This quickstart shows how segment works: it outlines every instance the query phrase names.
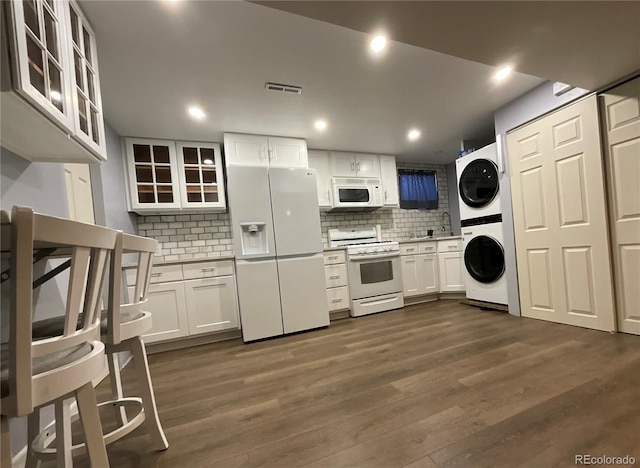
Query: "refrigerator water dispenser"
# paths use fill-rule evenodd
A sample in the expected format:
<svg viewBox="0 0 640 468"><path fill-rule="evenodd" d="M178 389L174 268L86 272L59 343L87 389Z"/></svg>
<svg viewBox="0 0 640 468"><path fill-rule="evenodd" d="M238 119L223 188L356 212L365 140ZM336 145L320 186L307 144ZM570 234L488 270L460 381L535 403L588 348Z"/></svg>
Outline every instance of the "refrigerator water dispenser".
<svg viewBox="0 0 640 468"><path fill-rule="evenodd" d="M266 234L266 223L239 223L242 231L241 237L242 241L242 251L243 255L249 255L264 254L268 253L268 248Z"/></svg>

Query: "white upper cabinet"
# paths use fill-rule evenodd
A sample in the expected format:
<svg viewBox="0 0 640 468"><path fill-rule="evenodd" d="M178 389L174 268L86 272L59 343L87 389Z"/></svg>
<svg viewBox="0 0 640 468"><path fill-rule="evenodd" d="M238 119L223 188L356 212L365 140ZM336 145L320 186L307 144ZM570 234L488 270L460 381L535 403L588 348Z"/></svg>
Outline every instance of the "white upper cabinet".
<svg viewBox="0 0 640 468"><path fill-rule="evenodd" d="M318 200L320 208L332 207L331 196L331 173L329 153L325 151L309 150L308 155L308 160L309 168L314 169L316 173Z"/></svg>
<svg viewBox="0 0 640 468"><path fill-rule="evenodd" d="M220 147L218 143L177 142L176 147L182 209L200 210L209 209L226 209L223 168Z"/></svg>
<svg viewBox="0 0 640 468"><path fill-rule="evenodd" d="M226 133L224 137L225 161L227 166L280 167L289 167L308 168L308 159L306 141L301 139L241 134L234 134Z"/></svg>
<svg viewBox="0 0 640 468"><path fill-rule="evenodd" d="M68 39L73 60L72 87L72 96L74 104L74 110L75 128L74 137L78 139L95 153L105 154L104 126L98 69L97 52L94 32L80 9L75 2L71 1L68 5L69 11L69 27Z"/></svg>
<svg viewBox="0 0 640 468"><path fill-rule="evenodd" d="M269 167L268 138L265 136L240 134L224 134L225 161L227 166L260 166Z"/></svg>
<svg viewBox="0 0 640 468"><path fill-rule="evenodd" d="M396 160L395 156L381 155L380 157L380 172L381 180L384 192L384 205L398 207L399 205L398 183L398 179L396 165Z"/></svg>
<svg viewBox="0 0 640 468"><path fill-rule="evenodd" d="M332 176L337 177L349 177L376 178L380 178L380 168L379 157L376 155L342 152L331 152L331 168Z"/></svg>
<svg viewBox="0 0 640 468"><path fill-rule="evenodd" d="M127 161L127 171L129 186L130 211L141 213L157 213L183 211L224 211L226 207L223 166L219 143L185 142L131 138L124 139Z"/></svg>
<svg viewBox="0 0 640 468"><path fill-rule="evenodd" d="M269 162L271 167L286 167L308 168L308 155L306 141L301 139L274 137L268 137L269 155Z"/></svg>
<svg viewBox="0 0 640 468"><path fill-rule="evenodd" d="M330 153L331 171L331 175L335 177L356 177L355 161L355 157L354 153L338 152L332 152Z"/></svg>
<svg viewBox="0 0 640 468"><path fill-rule="evenodd" d="M125 142L130 193L130 205L131 211L140 212L160 212L181 209L181 201L178 181L179 177L176 153L176 146L173 141L126 138Z"/></svg>
<svg viewBox="0 0 640 468"><path fill-rule="evenodd" d="M6 27L9 41L2 44L2 122L1 141L3 146L31 161L71 162L93 162L106 160L103 122L95 41L93 31L78 6L66 0L27 0L6 2L2 11L2 28Z"/></svg>

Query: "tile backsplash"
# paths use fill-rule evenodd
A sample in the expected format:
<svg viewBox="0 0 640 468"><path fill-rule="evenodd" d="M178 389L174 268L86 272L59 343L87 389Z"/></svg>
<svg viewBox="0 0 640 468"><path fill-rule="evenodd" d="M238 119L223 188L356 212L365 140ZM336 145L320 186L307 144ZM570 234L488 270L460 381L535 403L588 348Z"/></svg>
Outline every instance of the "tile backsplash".
<svg viewBox="0 0 640 468"><path fill-rule="evenodd" d="M156 261L161 260L165 261L199 259L213 258L233 254L230 218L228 212L218 214L191 214L148 216L138 216L138 235L155 238L160 244L161 255L156 257Z"/></svg>
<svg viewBox="0 0 640 468"><path fill-rule="evenodd" d="M233 250L230 218L228 213L218 214L194 214L138 216L138 235L156 238L160 244L160 255L156 257L156 261L165 261L213 258L233 254ZM427 229L432 229L436 232L441 232L443 224L443 213L449 211L449 200L446 169L445 165L438 165L415 163L398 163L398 169L420 169L436 171L438 188L439 201L437 210L406 210L398 208L386 208L370 213L328 213L324 212L320 214L323 243L328 246L328 230L334 228L356 228L360 226L380 225L383 240L407 240L415 234L426 235ZM446 233L452 230L449 219L445 218Z"/></svg>

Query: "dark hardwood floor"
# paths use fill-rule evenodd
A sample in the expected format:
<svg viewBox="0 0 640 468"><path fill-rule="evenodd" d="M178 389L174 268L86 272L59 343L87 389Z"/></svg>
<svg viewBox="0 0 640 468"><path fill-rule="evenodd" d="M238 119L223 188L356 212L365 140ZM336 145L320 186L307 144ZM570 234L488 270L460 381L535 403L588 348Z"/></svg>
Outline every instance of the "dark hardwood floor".
<svg viewBox="0 0 640 468"><path fill-rule="evenodd" d="M482 467L523 466L530 467L573 466L575 454L634 456L640 464L640 337L611 334L484 311L449 300L376 315L335 322L327 329L246 345L239 340L153 355L149 360L160 414L171 448L159 454L150 450L150 439L141 429L107 449L113 467L214 467L259 466L290 467L418 467L447 466ZM127 370L122 374L128 389L132 374Z"/></svg>

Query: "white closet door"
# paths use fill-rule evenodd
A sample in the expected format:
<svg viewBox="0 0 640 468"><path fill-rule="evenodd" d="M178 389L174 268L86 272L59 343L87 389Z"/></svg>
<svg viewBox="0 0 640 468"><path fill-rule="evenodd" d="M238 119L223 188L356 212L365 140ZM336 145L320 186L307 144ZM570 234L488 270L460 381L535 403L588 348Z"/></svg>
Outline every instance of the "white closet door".
<svg viewBox="0 0 640 468"><path fill-rule="evenodd" d="M90 171L89 164L69 163L64 165L66 188L69 207L69 218L73 220L94 224L95 222Z"/></svg>
<svg viewBox="0 0 640 468"><path fill-rule="evenodd" d="M640 77L606 93L601 99L606 128L604 132L605 142L606 162L608 171L611 228L612 236L612 254L614 262L618 323L619 330L627 333L640 334Z"/></svg>
<svg viewBox="0 0 640 468"><path fill-rule="evenodd" d="M523 316L614 332L615 326L607 219L596 96L592 96L508 134L508 144L511 169L513 206L520 295Z"/></svg>

